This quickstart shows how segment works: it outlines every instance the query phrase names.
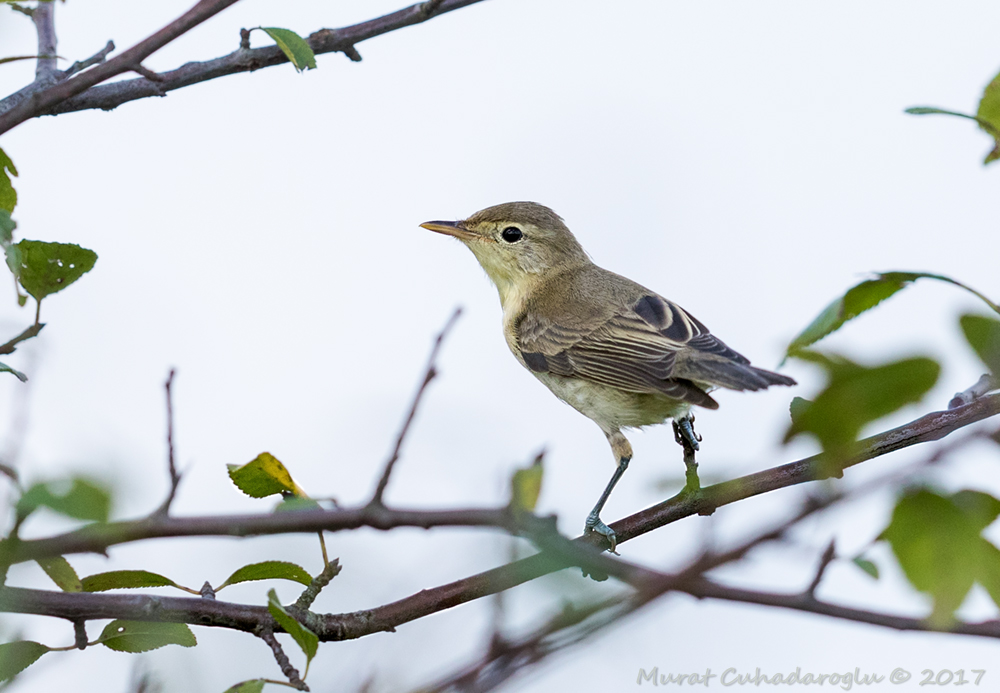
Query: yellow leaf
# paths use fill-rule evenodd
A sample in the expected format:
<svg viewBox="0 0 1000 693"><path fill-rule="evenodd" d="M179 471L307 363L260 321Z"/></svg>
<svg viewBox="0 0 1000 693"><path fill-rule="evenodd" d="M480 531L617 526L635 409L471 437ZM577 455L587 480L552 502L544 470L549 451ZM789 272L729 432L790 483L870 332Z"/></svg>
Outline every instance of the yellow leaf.
<svg viewBox="0 0 1000 693"><path fill-rule="evenodd" d="M510 507L516 511L532 512L536 506L541 490L543 475L543 460L544 452L537 455L530 467L516 470L511 478L511 494Z"/></svg>

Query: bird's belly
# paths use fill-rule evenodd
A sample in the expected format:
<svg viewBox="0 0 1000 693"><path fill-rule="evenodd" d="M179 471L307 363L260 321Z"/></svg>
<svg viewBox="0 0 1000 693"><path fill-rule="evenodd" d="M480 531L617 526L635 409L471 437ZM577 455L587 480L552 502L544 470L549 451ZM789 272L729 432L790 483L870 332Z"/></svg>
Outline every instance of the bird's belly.
<svg viewBox="0 0 1000 693"><path fill-rule="evenodd" d="M689 403L655 394L628 392L593 382L546 373L532 373L559 398L596 423L607 432L626 427L636 427L663 423L666 419L682 416L690 410Z"/></svg>

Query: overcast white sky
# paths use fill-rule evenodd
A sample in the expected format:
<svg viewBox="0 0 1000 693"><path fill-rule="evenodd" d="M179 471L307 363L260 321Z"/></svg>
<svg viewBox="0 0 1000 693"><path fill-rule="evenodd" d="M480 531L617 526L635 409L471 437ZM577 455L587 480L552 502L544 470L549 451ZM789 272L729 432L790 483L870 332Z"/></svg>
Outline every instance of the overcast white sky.
<svg viewBox="0 0 1000 693"><path fill-rule="evenodd" d="M561 529L575 535L614 466L597 426L559 402L514 361L502 340L497 295L466 248L417 226L509 200L536 200L560 212L595 261L678 301L735 348L765 367L775 367L788 340L833 298L870 270L904 269L941 271L998 297L998 166L981 167L990 140L964 120L905 116L908 105L934 105L970 112L1000 63L995 2L697 3L492 0L359 45L364 62L320 55L318 69L299 76L289 65L222 79L103 112L76 113L25 123L0 141L19 169L18 237L80 243L101 256L93 272L43 304L44 334L3 360L31 375L28 386L0 377L0 451L20 450L17 466L28 481L83 471L112 481L117 489L116 518L148 513L166 493L163 380L176 365L176 440L185 474L177 514L266 511L271 504L239 495L224 472L266 450L281 458L308 492L353 504L368 497L420 375L434 334L458 303L466 311L441 353L440 367L386 496L389 502L430 508L502 503L507 476L544 446L549 454L539 511L558 514ZM922 669L985 669L995 683L994 643L965 638L895 632L759 608L671 598L516 683L515 690L632 690L639 666L669 672L721 670L913 672L912 691ZM315 605L329 613L373 607L498 564L508 552L505 541L486 531L400 531L333 534L327 542L345 569ZM376 690L401 690L433 679L483 649L491 607L483 600L357 642L324 644L309 676L313 690L352 690L373 676ZM956 316L979 306L952 286L919 283L830 340L829 347L869 362L923 352L943 361L943 376L926 401L881 424L887 427L941 407L983 369L960 340ZM818 390L816 373L792 363L800 387L755 394L721 393L721 410L699 416L704 480L734 477L812 453L808 440L781 449L789 399ZM110 558L73 557L81 575L124 567L159 571L184 584L218 583L243 563L279 558L320 570L314 537L245 540L173 540L116 548ZM365 20L401 6L387 0L341 3L243 1L146 61L156 71L235 50L241 26L278 26L308 32ZM825 516L800 532L796 546L761 550L725 578L749 585L794 589L807 585L818 553L833 535L846 557L863 549L884 526L889 502L883 497ZM200 628L197 649L165 648L141 659L172 691L215 692L246 678L281 676L265 645L242 634ZM123 50L187 9L184 2L69 1L56 7L60 54L71 61L91 55L110 38ZM624 557L663 568L680 565L710 525L728 542L791 511L803 491L790 489L679 523L622 546ZM637 456L603 515L610 522L666 498L657 481L682 475L681 452L667 426L630 435ZM136 657L100 649L47 656L11 690L125 690ZM837 601L923 615L928 605L906 587L885 547L868 552L886 574L877 584L845 561L834 565L821 593ZM574 571L511 592L512 627L534 624L567 599L617 589L584 581ZM950 464L936 478L945 487L1000 491L993 454L985 448ZM5 617L3 631L61 646L73 641L63 622ZM2 55L34 52L31 21L10 12L0 15ZM919 449L852 469L845 483L854 485L920 456ZM0 303L3 340L30 323L10 292ZM7 94L32 78L31 64L0 65L0 92ZM12 569L12 584L51 587L36 565ZM225 597L263 604L269 584L235 586ZM969 616L989 617L997 611L978 590L965 607ZM27 533L50 532L66 523L40 517ZM288 583L275 586L288 602L297 591Z"/></svg>

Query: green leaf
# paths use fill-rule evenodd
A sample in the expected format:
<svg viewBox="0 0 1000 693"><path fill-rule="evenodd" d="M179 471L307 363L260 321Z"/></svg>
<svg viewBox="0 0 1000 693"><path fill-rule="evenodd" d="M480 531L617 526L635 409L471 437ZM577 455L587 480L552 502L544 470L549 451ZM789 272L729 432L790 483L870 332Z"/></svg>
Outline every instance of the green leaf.
<svg viewBox="0 0 1000 693"><path fill-rule="evenodd" d="M982 545L982 553L980 557L981 563L981 569L977 580L986 590L995 604L1000 606L1000 549L984 539Z"/></svg>
<svg viewBox="0 0 1000 693"><path fill-rule="evenodd" d="M984 316L965 314L960 319L961 327L969 344L994 375L1000 377L1000 321Z"/></svg>
<svg viewBox="0 0 1000 693"><path fill-rule="evenodd" d="M315 500L310 498L298 496L287 496L275 506L273 512L294 512L299 511L322 510L322 506Z"/></svg>
<svg viewBox="0 0 1000 693"><path fill-rule="evenodd" d="M987 494L973 491L961 491L948 497L927 489L910 490L898 500L889 525L881 536L888 541L907 578L915 588L931 596L935 602L930 622L939 627L947 626L951 622L953 612L961 605L972 586L977 581L983 584L996 601L1000 594L1000 558L995 547L982 537L981 533L1000 513L1000 501Z"/></svg>
<svg viewBox="0 0 1000 693"><path fill-rule="evenodd" d="M792 421L799 419L806 410L812 403L811 401L797 396L791 400L789 407L789 413Z"/></svg>
<svg viewBox="0 0 1000 693"><path fill-rule="evenodd" d="M314 53L308 42L293 31L287 29L270 27L259 27L273 39L298 72L317 67Z"/></svg>
<svg viewBox="0 0 1000 693"><path fill-rule="evenodd" d="M9 156L0 148L0 209L4 210L9 213L12 213L17 203L17 194L12 185L11 176L18 176L17 170Z"/></svg>
<svg viewBox="0 0 1000 693"><path fill-rule="evenodd" d="M860 556L858 556L852 559L852 562L858 567L874 579L879 580L879 571L877 565L871 561Z"/></svg>
<svg viewBox="0 0 1000 693"><path fill-rule="evenodd" d="M0 209L0 247L7 248L12 242L12 235L18 224L11 218L11 213L5 209Z"/></svg>
<svg viewBox="0 0 1000 693"><path fill-rule="evenodd" d="M980 533L993 523L1000 514L1000 500L987 493L971 490L962 490L951 495L950 500L959 508L970 523L971 527L976 533Z"/></svg>
<svg viewBox="0 0 1000 693"><path fill-rule="evenodd" d="M862 366L840 357L830 357L816 352L800 351L794 357L821 365L828 373L827 387L817 395L809 406L801 409L793 419L785 437L786 443L800 434L809 433L815 436L826 452L836 455L844 455L848 446L856 441L858 433L865 425L891 413L909 403L918 401L936 383L941 367L930 358L912 358L870 368Z"/></svg>
<svg viewBox="0 0 1000 693"><path fill-rule="evenodd" d="M182 623L146 622L114 620L105 627L101 634L99 641L108 648L119 652L139 653L154 650L172 644L193 648L197 643L195 636L187 625Z"/></svg>
<svg viewBox="0 0 1000 693"><path fill-rule="evenodd" d="M1000 313L1000 307L981 293L962 283L944 275L923 272L891 271L876 274L875 278L863 281L850 289L841 297L832 302L816 319L792 341L787 350L786 358L822 339L837 330L850 320L871 309L918 279L933 279L955 285L977 296L993 310Z"/></svg>
<svg viewBox="0 0 1000 693"><path fill-rule="evenodd" d="M0 372L7 372L11 373L16 377L22 382L26 382L28 380L27 376L23 373L1 362L0 363Z"/></svg>
<svg viewBox="0 0 1000 693"><path fill-rule="evenodd" d="M837 330L845 323L877 305L903 288L906 282L884 280L880 278L864 281L848 290L844 295L833 302L801 333L796 337L788 347L787 354L792 355Z"/></svg>
<svg viewBox="0 0 1000 693"><path fill-rule="evenodd" d="M167 586L179 587L175 582L164 576L144 570L120 570L96 574L83 578L81 582L83 591L88 592L101 592L114 589L126 589Z"/></svg>
<svg viewBox="0 0 1000 693"><path fill-rule="evenodd" d="M511 478L511 491L510 506L513 511L532 512L536 506L540 494L543 478L543 454L538 454L530 467L516 470Z"/></svg>
<svg viewBox="0 0 1000 693"><path fill-rule="evenodd" d="M22 240L15 246L19 252L19 264L15 273L26 292L38 300L64 289L92 269L97 260L97 254L93 251L74 244L54 243L26 240Z"/></svg>
<svg viewBox="0 0 1000 693"><path fill-rule="evenodd" d="M0 680L9 680L32 664L44 654L50 651L50 648L40 643L32 641L17 641L12 643L0 644Z"/></svg>
<svg viewBox="0 0 1000 693"><path fill-rule="evenodd" d="M290 494L307 496L294 481L285 466L270 453L263 452L250 462L241 466L228 465L229 475L235 485L243 492L251 497L260 498L276 494Z"/></svg>
<svg viewBox="0 0 1000 693"><path fill-rule="evenodd" d="M279 600L275 590L271 589L268 593L268 609L274 619L285 631L289 633L307 657L307 665L316 654L318 647L318 637L311 631L286 612Z"/></svg>
<svg viewBox="0 0 1000 693"><path fill-rule="evenodd" d="M983 96L979 104L976 116L981 128L993 137L995 144L994 148L985 158L984 165L1000 158L1000 73L985 87Z"/></svg>
<svg viewBox="0 0 1000 693"><path fill-rule="evenodd" d="M261 693L266 682L266 679L256 679L252 680L248 680L237 684L228 689L223 693Z"/></svg>
<svg viewBox="0 0 1000 693"><path fill-rule="evenodd" d="M44 571L60 589L66 592L80 592L84 590L81 581L76 572L65 557L61 556L56 557L36 559L36 561Z"/></svg>
<svg viewBox="0 0 1000 693"><path fill-rule="evenodd" d="M20 518L24 518L40 506L45 506L58 513L78 519L105 522L109 516L111 499L109 492L104 488L87 479L77 477L72 479L68 487L66 482L36 483L24 493L17 503L17 512Z"/></svg>
<svg viewBox="0 0 1000 693"><path fill-rule="evenodd" d="M218 591L227 586L243 582L270 579L284 579L294 581L307 586L311 584L312 578L305 569L293 563L280 561L268 561L244 566L237 570L220 585L215 589Z"/></svg>

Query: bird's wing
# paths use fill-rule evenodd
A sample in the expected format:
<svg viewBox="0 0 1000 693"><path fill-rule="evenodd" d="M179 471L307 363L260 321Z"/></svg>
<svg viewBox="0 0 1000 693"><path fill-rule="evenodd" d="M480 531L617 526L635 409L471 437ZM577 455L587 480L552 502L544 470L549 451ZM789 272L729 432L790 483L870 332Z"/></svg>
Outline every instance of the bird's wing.
<svg viewBox="0 0 1000 693"><path fill-rule="evenodd" d="M792 380L750 366L749 361L709 333L705 326L677 305L651 292L629 306L616 310L603 322L585 327L571 327L529 309L516 326L516 334L523 359L531 370L587 380L638 393L658 393L710 408L719 406L695 382L740 390L765 388L772 384L791 384Z"/></svg>

